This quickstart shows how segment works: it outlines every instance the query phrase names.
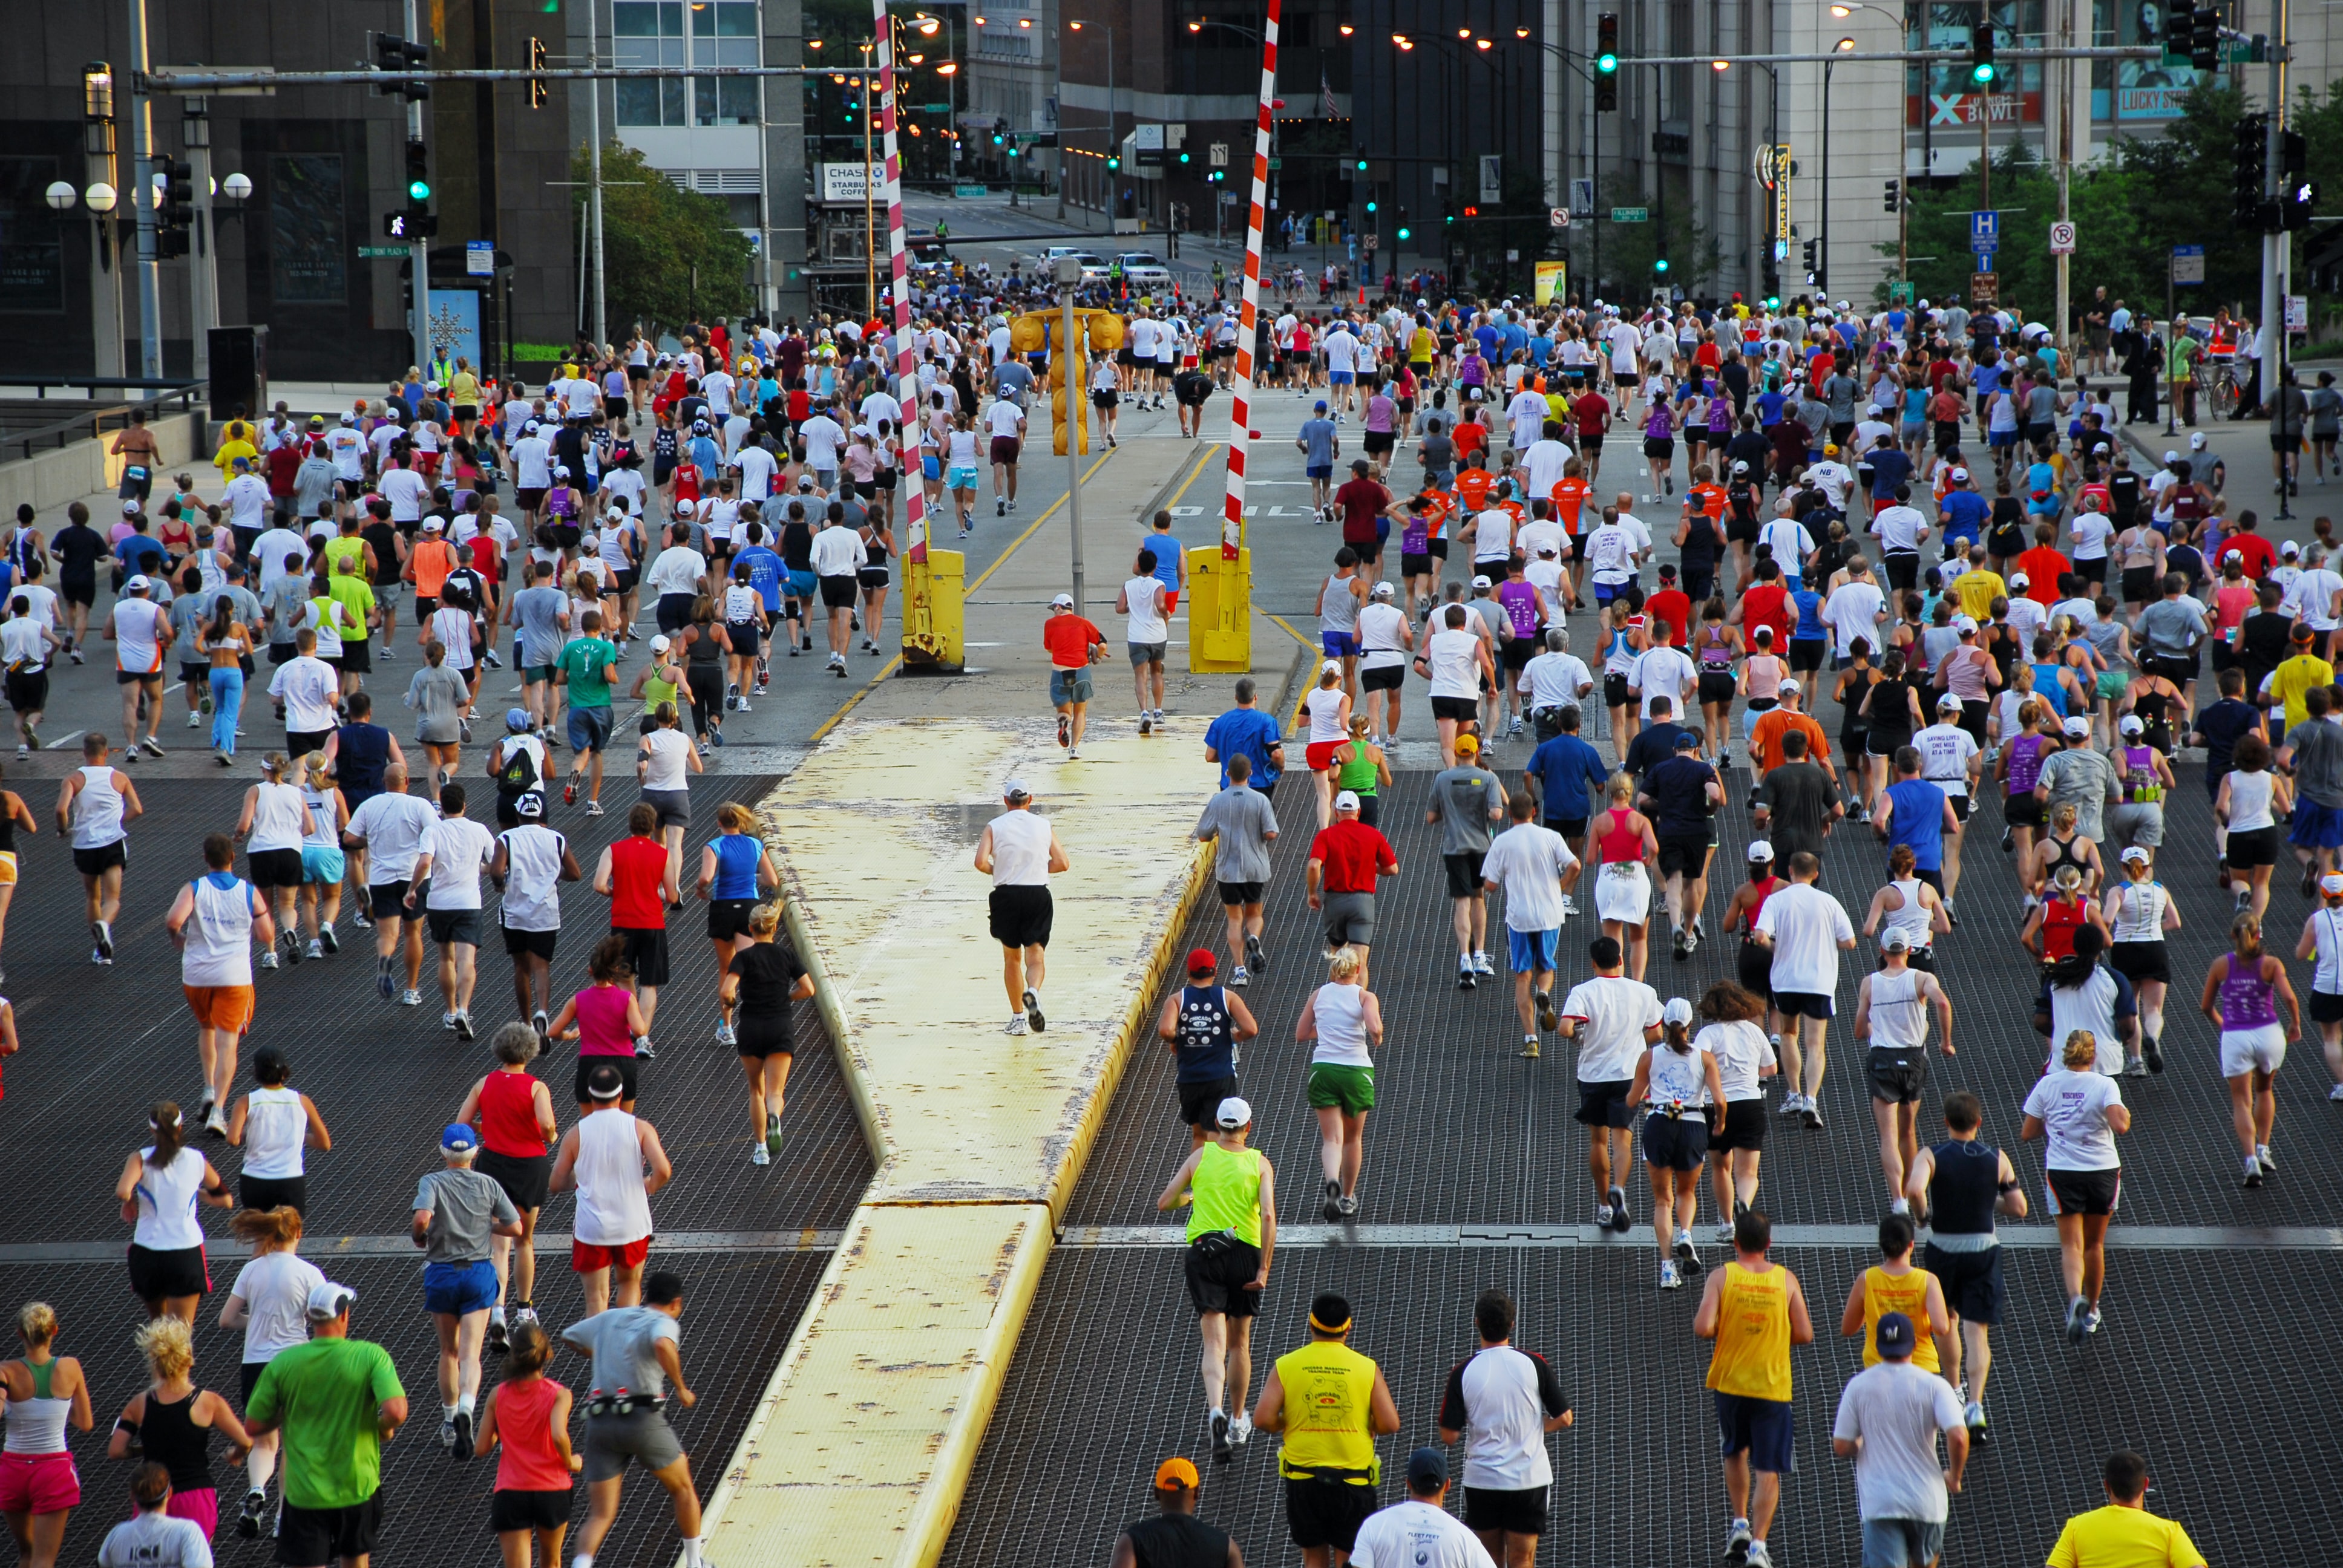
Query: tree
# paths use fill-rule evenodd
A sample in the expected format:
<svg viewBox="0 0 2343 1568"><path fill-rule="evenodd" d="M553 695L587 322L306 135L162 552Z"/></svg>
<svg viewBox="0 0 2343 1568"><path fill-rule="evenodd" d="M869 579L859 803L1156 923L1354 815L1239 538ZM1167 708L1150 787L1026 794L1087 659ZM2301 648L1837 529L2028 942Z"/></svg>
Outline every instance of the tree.
<svg viewBox="0 0 2343 1568"><path fill-rule="evenodd" d="M720 199L681 188L632 147L613 140L603 148L603 247L608 271L607 312L616 332L639 320L648 328L681 326L698 316L744 314L753 302L749 280L751 252L747 236L731 226L729 210ZM589 149L581 147L573 156L574 214L583 209L588 196Z"/></svg>

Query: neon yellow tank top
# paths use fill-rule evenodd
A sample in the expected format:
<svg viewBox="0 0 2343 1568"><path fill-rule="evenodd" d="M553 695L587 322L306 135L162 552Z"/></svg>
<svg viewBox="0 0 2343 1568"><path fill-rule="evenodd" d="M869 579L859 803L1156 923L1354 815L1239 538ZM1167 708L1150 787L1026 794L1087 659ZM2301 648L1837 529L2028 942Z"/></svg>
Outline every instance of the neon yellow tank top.
<svg viewBox="0 0 2343 1568"><path fill-rule="evenodd" d="M1727 1261L1720 1296L1715 1348L1705 1382L1709 1390L1751 1398L1786 1402L1792 1398L1786 1271L1776 1266L1759 1272Z"/></svg>
<svg viewBox="0 0 2343 1568"><path fill-rule="evenodd" d="M1337 1340L1314 1341L1278 1359L1275 1364L1283 1392L1284 1441L1279 1455L1280 1476L1289 1479L1318 1478L1371 1486L1380 1483L1380 1466L1369 1424L1372 1396L1377 1372L1376 1362Z"/></svg>
<svg viewBox="0 0 2343 1568"><path fill-rule="evenodd" d="M1200 1235L1226 1231L1246 1244L1258 1248L1262 1241L1260 1196L1262 1155L1249 1147L1232 1151L1216 1143L1205 1143L1190 1185L1193 1197L1187 1226L1187 1240L1192 1243Z"/></svg>

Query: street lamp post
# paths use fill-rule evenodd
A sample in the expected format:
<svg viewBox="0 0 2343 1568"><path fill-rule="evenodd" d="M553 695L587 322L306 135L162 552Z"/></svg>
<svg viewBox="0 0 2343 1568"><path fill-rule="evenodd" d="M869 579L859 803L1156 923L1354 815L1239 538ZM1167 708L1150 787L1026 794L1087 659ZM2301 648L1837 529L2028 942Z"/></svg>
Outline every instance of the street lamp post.
<svg viewBox="0 0 2343 1568"><path fill-rule="evenodd" d="M83 69L85 171L85 204L91 216L90 282L94 328L94 375L118 377L125 374L125 347L118 271L114 266L110 216L117 205L115 78L108 62L93 61ZM56 206L53 186L50 201Z"/></svg>
<svg viewBox="0 0 2343 1568"><path fill-rule="evenodd" d="M1824 64L1825 79L1822 98L1822 128L1823 159L1819 204L1819 239L1815 286L1818 291L1826 295L1829 289L1828 274L1830 263L1829 228L1831 140L1830 136L1830 99L1833 70L1836 59L1826 59ZM1841 54L1855 47L1853 37L1842 37L1833 47Z"/></svg>

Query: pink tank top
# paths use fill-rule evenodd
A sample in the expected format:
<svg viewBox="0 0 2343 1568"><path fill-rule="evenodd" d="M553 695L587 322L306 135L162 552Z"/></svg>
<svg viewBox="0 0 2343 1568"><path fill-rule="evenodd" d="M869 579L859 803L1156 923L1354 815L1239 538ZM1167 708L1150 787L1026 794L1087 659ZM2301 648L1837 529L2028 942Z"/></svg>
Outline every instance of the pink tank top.
<svg viewBox="0 0 2343 1568"><path fill-rule="evenodd" d="M1749 688L1748 696L1752 702L1777 700L1783 672L1783 662L1777 656L1752 653L1745 661L1744 668Z"/></svg>
<svg viewBox="0 0 2343 1568"><path fill-rule="evenodd" d="M632 1056L634 1048L627 1026L627 1010L631 992L619 986L592 986L576 994L574 1001L580 1033L579 1056Z"/></svg>

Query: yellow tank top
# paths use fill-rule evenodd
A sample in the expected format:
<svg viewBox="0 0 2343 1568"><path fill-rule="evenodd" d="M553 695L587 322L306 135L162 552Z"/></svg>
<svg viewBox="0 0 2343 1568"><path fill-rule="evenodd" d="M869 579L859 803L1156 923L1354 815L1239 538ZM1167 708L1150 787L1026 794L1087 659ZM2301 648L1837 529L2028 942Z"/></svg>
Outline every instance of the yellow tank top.
<svg viewBox="0 0 2343 1568"><path fill-rule="evenodd" d="M1289 1479L1320 1478L1371 1486L1380 1483L1379 1462L1369 1425L1372 1394L1377 1373L1376 1362L1337 1340L1314 1341L1278 1359L1275 1364L1283 1392L1284 1441L1279 1455L1280 1476Z"/></svg>
<svg viewBox="0 0 2343 1568"><path fill-rule="evenodd" d="M1876 1265L1865 1271L1865 1325L1862 1363L1868 1368L1881 1360L1876 1349L1876 1330L1881 1317L1891 1311L1904 1313L1914 1324L1918 1335L1911 1363L1934 1373L1942 1372L1937 1346L1929 1330L1926 1308L1926 1290L1930 1275L1916 1267L1901 1277L1891 1275L1883 1268Z"/></svg>
<svg viewBox="0 0 2343 1568"><path fill-rule="evenodd" d="M1705 1382L1710 1390L1752 1398L1785 1402L1792 1399L1786 1271L1775 1266L1760 1272L1727 1261L1720 1297L1715 1347Z"/></svg>
<svg viewBox="0 0 2343 1568"><path fill-rule="evenodd" d="M362 572L367 541L357 536L337 536L325 540L322 549L331 568L339 568L344 559L352 563L347 569L351 572Z"/></svg>
<svg viewBox="0 0 2343 1568"><path fill-rule="evenodd" d="M1185 1238L1191 1242L1207 1232L1226 1231L1248 1245L1259 1248L1262 1239L1260 1198L1262 1155L1251 1147L1232 1151L1217 1143L1205 1144L1191 1183L1193 1199Z"/></svg>

